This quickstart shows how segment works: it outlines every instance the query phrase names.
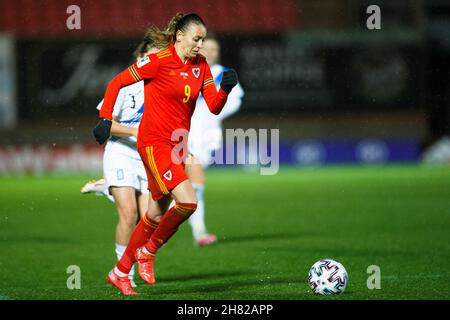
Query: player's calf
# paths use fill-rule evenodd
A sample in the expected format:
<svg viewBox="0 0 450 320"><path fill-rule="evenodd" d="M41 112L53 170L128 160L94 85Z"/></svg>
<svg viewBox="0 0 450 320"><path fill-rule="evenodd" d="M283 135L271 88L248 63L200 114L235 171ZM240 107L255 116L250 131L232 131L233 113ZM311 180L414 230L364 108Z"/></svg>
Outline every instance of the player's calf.
<svg viewBox="0 0 450 320"><path fill-rule="evenodd" d="M136 252L135 257L138 264L139 276L145 281L150 284L154 284L155 282L154 267L153 269L154 256L160 247L170 239L177 230L180 225L195 211L197 204L195 203L176 203L174 207L170 208L163 217L147 243L143 246L137 249Z"/></svg>

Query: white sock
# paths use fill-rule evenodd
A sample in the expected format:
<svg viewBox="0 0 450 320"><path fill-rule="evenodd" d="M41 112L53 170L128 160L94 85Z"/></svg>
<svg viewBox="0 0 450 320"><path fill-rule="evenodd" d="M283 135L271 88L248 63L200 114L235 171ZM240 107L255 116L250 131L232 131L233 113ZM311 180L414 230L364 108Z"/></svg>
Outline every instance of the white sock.
<svg viewBox="0 0 450 320"><path fill-rule="evenodd" d="M114 267L114 273L120 277L124 277L128 275L122 272L116 267Z"/></svg>
<svg viewBox="0 0 450 320"><path fill-rule="evenodd" d="M118 260L120 260L125 251L126 247L126 246L116 243L115 246L115 250ZM130 279L133 279L134 277L135 271L134 264L128 275ZM116 272L119 276L123 276L124 275L119 275L125 273L118 271L121 273L119 274L119 273ZM115 271L117 270L119 269L115 268Z"/></svg>
<svg viewBox="0 0 450 320"><path fill-rule="evenodd" d="M191 215L189 219L189 223L192 229L192 233L195 240L198 240L199 238L207 233L205 222L205 215L204 192L204 185L198 184L193 184L194 189L196 193L197 199L197 208L195 212Z"/></svg>
<svg viewBox="0 0 450 320"><path fill-rule="evenodd" d="M145 254L149 254L153 256L156 255L148 251L146 247L145 246L142 248L142 252Z"/></svg>

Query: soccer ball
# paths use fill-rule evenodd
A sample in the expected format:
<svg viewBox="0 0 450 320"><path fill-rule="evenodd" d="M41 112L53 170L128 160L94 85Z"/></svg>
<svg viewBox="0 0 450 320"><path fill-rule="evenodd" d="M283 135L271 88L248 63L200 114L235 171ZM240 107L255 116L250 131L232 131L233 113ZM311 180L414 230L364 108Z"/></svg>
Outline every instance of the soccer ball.
<svg viewBox="0 0 450 320"><path fill-rule="evenodd" d="M339 294L345 291L348 283L348 275L343 265L336 261L332 259L323 259L316 262L311 268L308 275L308 280L310 288L312 289L314 293L324 295L328 295Z"/></svg>

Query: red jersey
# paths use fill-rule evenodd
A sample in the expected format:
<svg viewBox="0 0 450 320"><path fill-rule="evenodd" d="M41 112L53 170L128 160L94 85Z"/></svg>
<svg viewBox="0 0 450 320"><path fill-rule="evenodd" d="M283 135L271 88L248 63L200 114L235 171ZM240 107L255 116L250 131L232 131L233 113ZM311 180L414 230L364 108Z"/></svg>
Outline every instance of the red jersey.
<svg viewBox="0 0 450 320"><path fill-rule="evenodd" d="M143 116L139 128L137 144L138 148L155 144L157 142L167 142L174 145L178 142L171 140L173 131L177 129L190 130L190 120L195 108L197 98L201 92L211 112L218 115L226 103L228 94L221 89L217 92L209 66L202 55L189 59L186 63L182 62L176 52L173 43L170 47L155 54L148 55L122 72L109 83L104 99L103 105L99 115L102 118L112 119L112 111L120 88L139 81L144 80L144 89L145 95Z"/></svg>

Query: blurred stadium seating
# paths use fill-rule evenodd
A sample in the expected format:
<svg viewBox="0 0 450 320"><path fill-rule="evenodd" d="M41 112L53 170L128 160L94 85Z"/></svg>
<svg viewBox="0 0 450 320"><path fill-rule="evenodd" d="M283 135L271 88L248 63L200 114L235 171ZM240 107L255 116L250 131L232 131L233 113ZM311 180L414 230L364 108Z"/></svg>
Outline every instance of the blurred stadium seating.
<svg viewBox="0 0 450 320"><path fill-rule="evenodd" d="M275 1L267 0L255 0L235 1L217 0L213 2L207 2L200 0L183 1L175 0L156 1L138 0L123 1L119 0L74 1L62 0L42 0L38 1L28 0L18 1L0 1L0 30L12 32L19 36L45 38L58 36L67 37L73 36L94 37L140 36L143 30L149 23L161 26L165 25L170 17L177 12L195 12L202 16L206 23L218 33L253 34L258 34L291 30L297 26L299 17L296 0ZM68 33L65 24L67 17L66 8L74 4L79 5L82 13L83 24L79 33Z"/></svg>
<svg viewBox="0 0 450 320"><path fill-rule="evenodd" d="M0 174L25 171L53 171L54 164L35 164L37 155L53 159L51 150L74 157L59 161L71 164L60 169L90 170L75 161L77 155L86 155L78 161L92 163L91 170L99 169L99 163L90 158L93 150L102 151L93 142L91 130L96 121L95 105L102 97L108 81L131 61L131 53L148 25L153 24L162 27L177 12L196 12L203 17L209 29L217 33L222 43L222 62L237 69L246 94L242 111L226 121L225 126L231 128L280 128L284 163L296 164L416 162L425 148L442 137L450 134L449 77L448 62L450 47L448 33L450 4L444 1L378 1L382 14L382 30L371 31L366 28L367 8L371 1L317 0L240 0L193 1L98 0L94 1L42 0L0 0L0 89L3 97L0 101ZM81 30L67 30L67 7L74 4L81 8ZM373 156L357 157L362 143Z"/></svg>

